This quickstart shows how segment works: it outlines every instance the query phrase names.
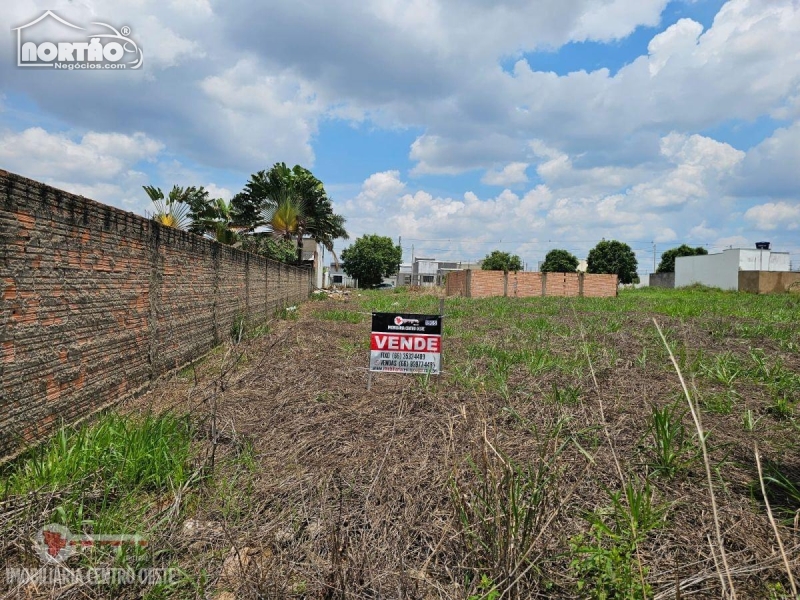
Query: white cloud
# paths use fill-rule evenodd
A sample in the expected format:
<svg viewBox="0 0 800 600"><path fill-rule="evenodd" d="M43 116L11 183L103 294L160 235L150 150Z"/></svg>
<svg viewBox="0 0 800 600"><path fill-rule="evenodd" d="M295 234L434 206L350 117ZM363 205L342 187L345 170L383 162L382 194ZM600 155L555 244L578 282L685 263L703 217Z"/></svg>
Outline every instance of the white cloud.
<svg viewBox="0 0 800 600"><path fill-rule="evenodd" d="M317 101L314 93L305 83L288 72L269 74L262 71L258 64L250 60L242 60L222 74L208 77L201 82L200 87L215 109L219 111L219 120L210 126L219 151L227 154L232 159L244 158L251 165L267 165L280 160L312 166L315 157L311 144L311 136L316 132L318 119L322 112L322 108Z"/></svg>
<svg viewBox="0 0 800 600"><path fill-rule="evenodd" d="M694 240L699 239L707 239L713 237L717 235L717 231L714 229L707 226L706 220L703 220L702 222L689 230L689 237Z"/></svg>
<svg viewBox="0 0 800 600"><path fill-rule="evenodd" d="M649 71L651 76L655 76L671 60L690 57L692 52L696 50L698 39L703 31L702 25L690 19L680 19L679 21L654 37L648 45L649 61Z"/></svg>
<svg viewBox="0 0 800 600"><path fill-rule="evenodd" d="M157 18L153 16L148 16L139 22L135 34L137 42L147 51L146 60L148 68L155 67L161 69L177 66L187 60L195 60L204 58L206 54L197 41L185 38L168 27Z"/></svg>
<svg viewBox="0 0 800 600"><path fill-rule="evenodd" d="M51 134L38 126L18 133L10 132L0 133L0 162L9 169L30 177L44 180L70 178L85 181L107 181L119 177L139 161L154 159L163 148L162 144L141 133L130 135L89 132L76 141L67 135L58 133Z"/></svg>
<svg viewBox="0 0 800 600"><path fill-rule="evenodd" d="M527 182L528 178L526 172L529 163L519 162L512 162L499 171L495 170L487 171L481 180L484 184L499 186L508 186Z"/></svg>
<svg viewBox="0 0 800 600"><path fill-rule="evenodd" d="M800 228L800 204L796 203L791 204L787 202L771 202L750 207L744 214L744 218L752 223L757 230L768 231L779 229L795 230Z"/></svg>
<svg viewBox="0 0 800 600"><path fill-rule="evenodd" d="M232 198L234 194L231 190L224 187L220 187L213 183L210 183L204 186L208 192L210 198L221 198L228 201Z"/></svg>
<svg viewBox="0 0 800 600"><path fill-rule="evenodd" d="M800 133L800 120L788 127L777 129L773 134L748 152L733 188L738 194L759 196L772 195L780 197L791 197L800 201Z"/></svg>

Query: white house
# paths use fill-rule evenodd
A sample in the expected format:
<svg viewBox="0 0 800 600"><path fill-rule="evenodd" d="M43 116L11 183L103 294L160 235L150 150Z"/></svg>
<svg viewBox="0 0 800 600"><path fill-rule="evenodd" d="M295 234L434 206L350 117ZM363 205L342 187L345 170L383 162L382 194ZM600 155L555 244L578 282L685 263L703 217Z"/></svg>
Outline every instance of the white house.
<svg viewBox="0 0 800 600"><path fill-rule="evenodd" d="M337 263L330 263L327 280L325 287L331 286L336 287L344 287L353 288L357 287L357 280L349 276L343 271L341 263L337 266Z"/></svg>
<svg viewBox="0 0 800 600"><path fill-rule="evenodd" d="M721 253L686 257L678 257L675 262L675 288L697 284L729 290L739 290L739 271L779 271L788 272L790 268L790 254L785 252L775 252L768 250L739 248L725 250Z"/></svg>
<svg viewBox="0 0 800 600"><path fill-rule="evenodd" d="M476 262L462 261L441 261L431 258L416 257L412 264L401 264L396 280L396 286L413 285L427 287L432 287L444 285L444 281L448 272L466 269L480 269L481 261Z"/></svg>

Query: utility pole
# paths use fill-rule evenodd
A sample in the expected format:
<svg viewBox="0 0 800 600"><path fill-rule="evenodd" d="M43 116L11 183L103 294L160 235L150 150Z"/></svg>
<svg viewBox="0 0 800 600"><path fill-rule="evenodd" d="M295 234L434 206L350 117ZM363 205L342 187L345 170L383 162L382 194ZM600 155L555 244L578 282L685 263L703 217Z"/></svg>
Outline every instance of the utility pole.
<svg viewBox="0 0 800 600"><path fill-rule="evenodd" d="M653 242L653 273L657 272L656 271L656 244L657 243Z"/></svg>
<svg viewBox="0 0 800 600"><path fill-rule="evenodd" d="M401 264L402 262L402 237L400 236L398 236L398 245L401 249Z"/></svg>

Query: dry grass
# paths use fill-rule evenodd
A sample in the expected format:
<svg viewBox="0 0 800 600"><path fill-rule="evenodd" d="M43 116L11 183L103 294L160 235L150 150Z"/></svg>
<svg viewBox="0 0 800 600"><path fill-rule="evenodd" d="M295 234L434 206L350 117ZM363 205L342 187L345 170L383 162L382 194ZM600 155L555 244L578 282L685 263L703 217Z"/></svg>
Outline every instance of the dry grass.
<svg viewBox="0 0 800 600"><path fill-rule="evenodd" d="M739 404L728 414L704 413L709 460L689 464L672 478L651 476L646 465L644 436L653 406L673 404L683 391L650 319L656 313L693 394L703 397L723 390L723 384L702 377L694 362L728 350L744 361L749 347L755 344L790 373L798 373L798 353L784 343L781 323L775 337L721 337L719 328L754 323L753 316L674 317L637 300L447 301L445 375L440 379L380 374L366 392L367 345L370 309L435 311L437 300L420 294L375 294L305 304L297 318L275 322L269 333L223 350L122 409L127 412L189 411L197 427L197 468L205 477L191 487L168 495L152 512L169 517L151 528L151 564L181 566L187 579L164 588L124 587L112 590L115 597L258 598L597 598L600 584L589 566L577 571L571 550L579 536L605 558L626 540L625 520L633 524L633 552L628 555L635 588L654 598L720 598L723 584L707 539L716 539L715 522L725 543L727 570L740 598L778 598L791 587L786 568L797 576L798 534L786 519L775 524L784 544L784 561L763 503L751 447L757 438L764 455L790 472L797 431L791 419L780 419L768 411L774 400L768 385L753 378L739 382ZM642 532L624 489L628 481L656 509L664 513ZM109 589L80 586L56 591L26 588L24 597L108 597ZM4 546L2 558L10 564L32 559L24 537ZM755 431L744 431L740 419L745 406L763 417ZM791 504L776 496L772 510L792 510ZM4 507L8 533L18 515ZM716 522L708 489L710 480L718 505ZM608 583L620 599L626 583ZM364 318L325 318L345 312ZM615 522L614 510L630 511ZM46 523L51 515L44 509L38 519ZM579 327L586 331L586 345L580 342Z"/></svg>

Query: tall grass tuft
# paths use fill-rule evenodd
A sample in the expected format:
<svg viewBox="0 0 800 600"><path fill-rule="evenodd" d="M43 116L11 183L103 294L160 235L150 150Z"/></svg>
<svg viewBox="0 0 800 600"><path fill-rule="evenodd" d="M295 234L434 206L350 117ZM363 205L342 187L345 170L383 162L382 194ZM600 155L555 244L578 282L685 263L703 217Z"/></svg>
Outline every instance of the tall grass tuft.
<svg viewBox="0 0 800 600"><path fill-rule="evenodd" d="M521 597L520 581L535 564L541 553L533 554L538 542L559 509L560 502L558 486L559 474L556 462L568 442L558 437L563 424L559 422L541 436L537 458L523 465L497 449L484 437L484 449L478 460L468 459L468 471L454 477L451 484L452 497L458 519L461 525L461 535L470 556L470 566L475 579L489 577L497 589L503 589L512 598Z"/></svg>
<svg viewBox="0 0 800 600"><path fill-rule="evenodd" d="M168 413L159 416L147 415L140 419L109 412L94 423L75 428L64 428L48 443L7 466L3 474L7 494L23 494L36 490L54 491L67 488L81 481L93 482L104 489L121 491L136 489L147 491L167 490L172 486L182 485L188 477L188 463L191 456L191 428L187 420Z"/></svg>

